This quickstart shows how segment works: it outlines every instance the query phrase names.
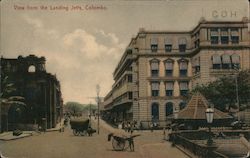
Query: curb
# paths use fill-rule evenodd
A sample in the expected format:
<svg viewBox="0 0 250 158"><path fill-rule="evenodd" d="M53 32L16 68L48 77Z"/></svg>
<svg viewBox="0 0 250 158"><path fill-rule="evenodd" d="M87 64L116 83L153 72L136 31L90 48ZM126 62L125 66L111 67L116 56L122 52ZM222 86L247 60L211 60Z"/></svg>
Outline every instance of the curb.
<svg viewBox="0 0 250 158"><path fill-rule="evenodd" d="M178 145L176 145L174 146L186 155L191 158L197 158L193 156L195 155L193 155L188 151L187 151Z"/></svg>
<svg viewBox="0 0 250 158"><path fill-rule="evenodd" d="M0 138L1 141L8 141L15 140L28 137L33 136L33 134L32 133L28 133L27 135L19 137L15 137L8 139Z"/></svg>

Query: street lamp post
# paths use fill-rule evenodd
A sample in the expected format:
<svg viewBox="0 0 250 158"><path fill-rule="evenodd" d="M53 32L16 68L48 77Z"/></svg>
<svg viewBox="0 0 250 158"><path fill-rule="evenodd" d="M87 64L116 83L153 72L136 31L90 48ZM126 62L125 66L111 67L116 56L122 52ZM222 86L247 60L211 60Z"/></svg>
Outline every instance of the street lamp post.
<svg viewBox="0 0 250 158"><path fill-rule="evenodd" d="M240 121L240 107L239 102L238 87L238 74L239 70L237 65L234 65L234 70L238 72L237 73L235 76L235 82L236 96L236 105L238 109L238 121Z"/></svg>
<svg viewBox="0 0 250 158"><path fill-rule="evenodd" d="M212 135L211 130L211 126L213 121L214 109L213 108L209 108L207 109L206 110L206 117L209 129L209 138L207 142L207 145L210 146L213 144Z"/></svg>
<svg viewBox="0 0 250 158"><path fill-rule="evenodd" d="M99 126L100 119L99 112L100 114L99 100L100 87L98 83L96 87L97 97L97 101L98 111L97 118L98 116L97 125L97 133L99 134L100 129Z"/></svg>

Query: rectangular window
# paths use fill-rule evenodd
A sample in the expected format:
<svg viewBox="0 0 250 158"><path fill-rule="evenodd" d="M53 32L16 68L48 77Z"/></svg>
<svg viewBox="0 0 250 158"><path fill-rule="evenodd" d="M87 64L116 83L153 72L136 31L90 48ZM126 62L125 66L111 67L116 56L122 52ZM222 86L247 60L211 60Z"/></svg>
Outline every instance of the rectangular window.
<svg viewBox="0 0 250 158"><path fill-rule="evenodd" d="M173 70L165 70L165 75L169 77L172 76L173 76Z"/></svg>
<svg viewBox="0 0 250 158"><path fill-rule="evenodd" d="M213 64L213 69L220 69L221 68L221 64Z"/></svg>
<svg viewBox="0 0 250 158"><path fill-rule="evenodd" d="M128 75L128 82L132 82L132 75Z"/></svg>
<svg viewBox="0 0 250 158"><path fill-rule="evenodd" d="M165 52L171 52L172 50L172 45L165 45Z"/></svg>
<svg viewBox="0 0 250 158"><path fill-rule="evenodd" d="M180 76L183 77L187 76L187 69L182 69L184 70L180 70Z"/></svg>
<svg viewBox="0 0 250 158"><path fill-rule="evenodd" d="M154 77L158 77L159 73L159 63L157 62L152 62L151 65L151 76Z"/></svg>
<svg viewBox="0 0 250 158"><path fill-rule="evenodd" d="M199 73L200 71L200 66L196 65L198 66L195 66L195 73Z"/></svg>
<svg viewBox="0 0 250 158"><path fill-rule="evenodd" d="M158 45L154 45L156 44L152 45L151 46L151 51L153 52L157 52L158 48Z"/></svg>
<svg viewBox="0 0 250 158"><path fill-rule="evenodd" d="M186 44L180 44L179 47L179 51L181 52L185 52L186 50Z"/></svg>
<svg viewBox="0 0 250 158"><path fill-rule="evenodd" d="M239 36L231 36L232 44L239 44Z"/></svg>
<svg viewBox="0 0 250 158"><path fill-rule="evenodd" d="M167 61L169 62L165 62L165 76L172 76L173 72L173 62L171 61Z"/></svg>
<svg viewBox="0 0 250 158"><path fill-rule="evenodd" d="M222 64L222 69L230 69L230 64Z"/></svg>
<svg viewBox="0 0 250 158"><path fill-rule="evenodd" d="M179 65L180 67L180 76L182 77L187 76L187 73L188 63L184 61L182 61L182 63L181 61Z"/></svg>
<svg viewBox="0 0 250 158"><path fill-rule="evenodd" d="M159 96L159 83L157 82L152 82L151 84L152 96Z"/></svg>
<svg viewBox="0 0 250 158"><path fill-rule="evenodd" d="M159 75L159 70L151 70L151 76L154 77L158 77Z"/></svg>
<svg viewBox="0 0 250 158"><path fill-rule="evenodd" d="M133 98L133 94L134 93L130 92L128 94L129 99L132 99Z"/></svg>
<svg viewBox="0 0 250 158"><path fill-rule="evenodd" d="M173 96L173 94L174 82L166 82L166 96Z"/></svg>
<svg viewBox="0 0 250 158"><path fill-rule="evenodd" d="M188 86L188 82L180 82L180 95L182 96L186 96L188 92L188 88L189 90Z"/></svg>
<svg viewBox="0 0 250 158"><path fill-rule="evenodd" d="M211 36L211 44L218 44L218 36Z"/></svg>
<svg viewBox="0 0 250 158"><path fill-rule="evenodd" d="M227 36L221 36L221 44L228 44L229 42L229 37Z"/></svg>

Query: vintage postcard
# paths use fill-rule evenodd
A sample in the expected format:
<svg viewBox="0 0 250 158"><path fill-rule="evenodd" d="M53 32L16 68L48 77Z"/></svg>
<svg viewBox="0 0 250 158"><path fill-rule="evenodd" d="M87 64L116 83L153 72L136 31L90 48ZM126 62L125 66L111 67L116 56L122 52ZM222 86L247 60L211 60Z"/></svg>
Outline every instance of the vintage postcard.
<svg viewBox="0 0 250 158"><path fill-rule="evenodd" d="M250 157L250 11L250 0L0 0L0 53L1 57L0 118L0 158L105 158L183 158L187 157L222 158Z"/></svg>

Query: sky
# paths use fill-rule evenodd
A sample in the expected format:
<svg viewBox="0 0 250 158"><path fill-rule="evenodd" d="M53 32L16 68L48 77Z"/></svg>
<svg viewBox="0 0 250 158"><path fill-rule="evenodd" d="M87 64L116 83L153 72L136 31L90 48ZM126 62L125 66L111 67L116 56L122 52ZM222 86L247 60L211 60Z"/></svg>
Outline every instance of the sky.
<svg viewBox="0 0 250 158"><path fill-rule="evenodd" d="M244 17L249 16L248 0L154 0L102 0L55 0L51 1L47 0L1 0L1 23L0 54L5 58L16 58L20 55L25 56L33 54L39 57L44 56L46 59L46 70L50 73L55 74L61 83L61 88L64 102L71 101L75 101L86 104L91 103L95 103L96 89L96 85L100 84L100 96L105 96L111 89L113 83L114 83L112 74L114 70L131 39L136 35L140 27L149 30L184 31L193 29L203 16L206 20L223 21L240 21ZM98 7L102 9L93 9L93 7Z"/></svg>

